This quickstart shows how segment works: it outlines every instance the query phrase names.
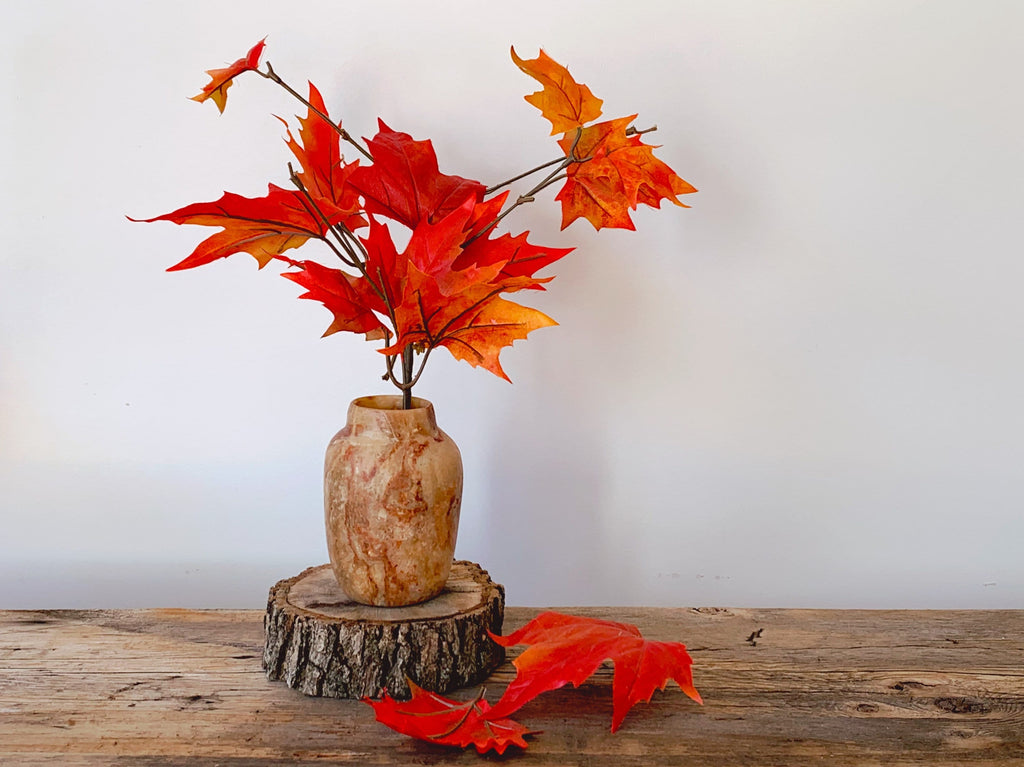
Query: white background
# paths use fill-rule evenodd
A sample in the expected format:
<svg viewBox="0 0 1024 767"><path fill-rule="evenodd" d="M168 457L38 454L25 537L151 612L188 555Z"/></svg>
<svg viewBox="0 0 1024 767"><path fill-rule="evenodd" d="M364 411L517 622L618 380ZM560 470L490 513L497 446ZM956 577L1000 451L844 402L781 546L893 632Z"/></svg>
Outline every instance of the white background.
<svg viewBox="0 0 1024 767"><path fill-rule="evenodd" d="M550 194L510 220L512 232L531 229L533 241L579 248L552 271L559 277L531 303L561 322L502 354L514 386L438 353L419 388L462 449L467 477L458 556L479 561L507 588L509 604L729 605L853 607L1024 607L1024 322L1021 211L1024 200L1024 4L1017 2L635 2L302 2L129 2L8 1L0 5L0 223L0 607L261 606L271 583L326 560L320 494L322 452L354 396L385 391L375 347L347 333L319 340L330 314L244 254L189 272L164 274L212 229L128 222L233 191L255 197L286 180L282 117L302 110L280 90L253 75L234 84L226 113L186 100L207 81L204 70L232 62L265 34L274 69L301 88L309 77L354 134L371 135L377 118L435 144L442 170L493 183L557 155L548 125L522 97L536 86L509 61L509 45L532 58L540 45L604 100L607 118L639 112L638 126L658 125L659 155L699 189L689 209L641 210L636 232L594 231L582 220L563 232Z"/></svg>

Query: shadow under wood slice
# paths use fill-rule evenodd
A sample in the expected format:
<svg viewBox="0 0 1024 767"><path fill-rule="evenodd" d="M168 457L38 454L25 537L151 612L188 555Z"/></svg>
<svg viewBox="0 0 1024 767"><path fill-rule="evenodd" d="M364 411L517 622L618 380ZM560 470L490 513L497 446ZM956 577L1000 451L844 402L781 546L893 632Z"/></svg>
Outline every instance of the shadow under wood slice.
<svg viewBox="0 0 1024 767"><path fill-rule="evenodd" d="M504 591L478 564L456 560L443 592L438 597L417 605L398 608L371 607L354 603L340 590L329 564L311 568L294 577L277 583L270 591L264 625L266 638L262 664L269 679L282 681L308 695L341 698L380 697L385 690L394 698L409 698L408 677L423 688L440 693L481 682L504 658L504 650L490 639L488 632L501 633L504 614Z"/></svg>

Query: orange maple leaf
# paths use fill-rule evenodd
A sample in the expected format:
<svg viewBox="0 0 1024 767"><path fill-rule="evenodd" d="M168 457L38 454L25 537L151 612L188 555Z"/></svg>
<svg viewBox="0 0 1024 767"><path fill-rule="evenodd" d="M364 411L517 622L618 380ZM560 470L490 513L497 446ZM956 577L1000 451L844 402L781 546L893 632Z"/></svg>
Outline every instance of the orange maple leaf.
<svg viewBox="0 0 1024 767"><path fill-rule="evenodd" d="M399 299L394 311L397 339L393 345L380 350L383 354L398 354L408 343L430 349L442 345L456 358L481 367L510 382L499 361L500 351L537 329L558 324L542 312L501 298L499 294L533 282L528 278L495 282L501 267L472 268L460 271L448 269L432 274L426 274L410 261Z"/></svg>
<svg viewBox="0 0 1024 767"><path fill-rule="evenodd" d="M551 135L566 132L590 122L601 115L602 100L595 97L587 86L576 82L565 67L551 59L544 51L540 49L538 59L524 60L517 55L513 47L511 51L512 59L521 70L542 84L543 89L525 97L525 100L541 110L543 116L552 123Z"/></svg>
<svg viewBox="0 0 1024 767"><path fill-rule="evenodd" d="M508 300L493 294L472 304L469 308L457 315L447 327L439 345L445 346L454 358L468 362L472 367L480 366L500 377L511 382L499 363L499 354L502 349L511 345L518 340L525 339L530 332L539 328L557 325L556 321L539 311ZM504 290L511 290L507 282Z"/></svg>
<svg viewBox="0 0 1024 767"><path fill-rule="evenodd" d="M562 204L562 230L579 217L586 218L596 228L635 228L629 213L641 203L658 208L662 199L667 199L680 207L688 207L678 200L678 195L698 191L682 179L666 164L652 155L655 146L643 144L641 136L627 132L636 114L580 128L565 135L558 141L565 153L581 160L569 165L566 171L568 178L556 197Z"/></svg>
<svg viewBox="0 0 1024 767"><path fill-rule="evenodd" d="M192 204L166 214L141 221L145 222L168 221L178 224L188 224L223 227L223 230L203 240L187 258L167 270L174 271L196 267L243 251L255 257L261 268L286 251L304 244L311 237L322 238L325 228L309 209L308 204L299 191L285 190L270 183L266 197L248 198L227 191L218 201Z"/></svg>
<svg viewBox="0 0 1024 767"><path fill-rule="evenodd" d="M259 61L265 46L265 38L252 47L245 56L237 60L227 67L208 70L207 74L211 76L211 81L203 87L202 91L191 99L200 103L212 99L222 114L225 108L228 88L232 85L234 77L246 71L257 70L259 66Z"/></svg>

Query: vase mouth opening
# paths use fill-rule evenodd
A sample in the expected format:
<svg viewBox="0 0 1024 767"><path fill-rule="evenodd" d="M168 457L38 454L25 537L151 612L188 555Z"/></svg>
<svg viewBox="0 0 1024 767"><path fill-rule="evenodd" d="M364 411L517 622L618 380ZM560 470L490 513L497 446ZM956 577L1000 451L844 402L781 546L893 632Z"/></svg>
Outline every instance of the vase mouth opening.
<svg viewBox="0 0 1024 767"><path fill-rule="evenodd" d="M432 407L432 403L426 399L415 396L411 398L411 408L407 409L402 407L403 396L399 395L369 395L353 400L352 405L357 407L374 410L400 411L405 410L409 411L426 409Z"/></svg>

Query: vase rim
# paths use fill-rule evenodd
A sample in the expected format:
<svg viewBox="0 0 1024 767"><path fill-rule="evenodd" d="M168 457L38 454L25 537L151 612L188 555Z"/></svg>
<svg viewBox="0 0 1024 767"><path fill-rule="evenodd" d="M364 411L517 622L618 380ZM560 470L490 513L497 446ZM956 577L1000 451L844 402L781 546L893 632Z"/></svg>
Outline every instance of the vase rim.
<svg viewBox="0 0 1024 767"><path fill-rule="evenodd" d="M402 395L384 394L382 395L369 395L356 398L351 402L352 406L371 410L396 411L402 411L406 412L433 408L432 403L428 400L418 397L412 397L412 407L408 409L402 408Z"/></svg>

